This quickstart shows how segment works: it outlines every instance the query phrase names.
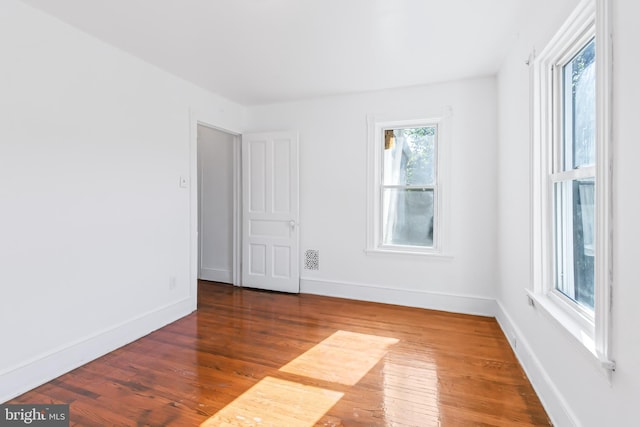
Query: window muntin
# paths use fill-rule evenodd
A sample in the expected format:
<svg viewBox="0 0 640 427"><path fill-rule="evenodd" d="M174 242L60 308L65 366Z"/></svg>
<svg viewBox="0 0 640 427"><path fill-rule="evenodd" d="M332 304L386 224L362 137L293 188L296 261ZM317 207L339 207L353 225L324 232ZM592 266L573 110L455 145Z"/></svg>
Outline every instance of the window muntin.
<svg viewBox="0 0 640 427"><path fill-rule="evenodd" d="M438 133L437 124L413 127L383 128L381 140L382 160L382 175L380 187L380 216L381 222L380 242L382 246L404 246L420 248L433 248L436 217L437 185L437 158L436 154Z"/></svg>
<svg viewBox="0 0 640 427"><path fill-rule="evenodd" d="M553 184L553 215L554 289L577 305L577 309L589 318L593 318L595 273L594 232L596 219L594 212L596 117L595 40L591 34L586 42L579 39L569 51L569 60L552 67L553 93L557 94L554 104L558 113L554 118L555 138L552 142L557 157L550 177Z"/></svg>

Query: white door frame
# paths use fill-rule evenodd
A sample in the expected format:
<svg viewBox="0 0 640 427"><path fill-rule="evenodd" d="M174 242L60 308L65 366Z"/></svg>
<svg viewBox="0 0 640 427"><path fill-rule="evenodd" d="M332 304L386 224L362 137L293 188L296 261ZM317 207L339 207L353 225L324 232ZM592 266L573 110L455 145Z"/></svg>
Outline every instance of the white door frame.
<svg viewBox="0 0 640 427"><path fill-rule="evenodd" d="M241 228L242 224L241 217L241 132L218 126L208 120L201 118L195 111L190 111L189 172L189 214L190 248L189 252L190 272L190 293L189 297L193 302L193 310L197 308L198 257L199 228L198 219L198 192L197 143L197 126L203 126L224 132L233 136L233 234L232 245L233 249L232 274L233 283L236 287L241 285Z"/></svg>
<svg viewBox="0 0 640 427"><path fill-rule="evenodd" d="M238 269L241 250L239 231L241 231L241 215L242 215L240 198L241 196L241 180L240 165L241 160L240 151L241 139L240 135L223 130L218 127L214 127L199 121L196 126L215 130L232 137L232 158L231 171L232 181L231 185L232 199L230 208L232 221L231 228L232 233L231 250L231 283L238 285L240 276ZM198 261L199 277L202 273L201 268L202 254L199 252ZM202 206L198 205L198 211L200 222L202 221ZM199 248L202 249L203 236L198 235ZM199 201L202 201L202 189L198 188ZM202 223L198 224L198 232L201 231Z"/></svg>

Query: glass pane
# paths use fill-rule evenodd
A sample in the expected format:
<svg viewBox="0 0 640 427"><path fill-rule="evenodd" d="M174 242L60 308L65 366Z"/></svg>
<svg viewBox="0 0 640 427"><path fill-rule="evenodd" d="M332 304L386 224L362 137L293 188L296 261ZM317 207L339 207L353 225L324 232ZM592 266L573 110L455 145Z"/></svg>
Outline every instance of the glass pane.
<svg viewBox="0 0 640 427"><path fill-rule="evenodd" d="M434 191L430 189L387 189L383 189L383 244L402 245L433 247Z"/></svg>
<svg viewBox="0 0 640 427"><path fill-rule="evenodd" d="M594 247L595 225L594 197L595 193L593 178L561 182L555 184L555 258L556 288L574 301L591 310L594 306Z"/></svg>
<svg viewBox="0 0 640 427"><path fill-rule="evenodd" d="M412 186L435 185L435 143L437 130L436 126L415 128L393 129L384 130L384 138L385 142L384 146L383 185L401 185Z"/></svg>
<svg viewBox="0 0 640 427"><path fill-rule="evenodd" d="M563 67L564 109L563 108L564 142L563 155L564 159L563 170L571 170L581 167L595 164L595 129L596 103L595 94L596 90L595 79L595 41L591 40L572 60Z"/></svg>

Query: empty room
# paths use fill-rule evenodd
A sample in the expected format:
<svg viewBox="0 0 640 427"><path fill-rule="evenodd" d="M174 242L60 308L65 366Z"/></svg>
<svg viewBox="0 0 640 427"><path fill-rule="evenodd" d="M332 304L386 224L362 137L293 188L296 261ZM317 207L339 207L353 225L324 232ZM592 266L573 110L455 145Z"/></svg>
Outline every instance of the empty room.
<svg viewBox="0 0 640 427"><path fill-rule="evenodd" d="M0 425L46 426L546 426L623 427L640 425L635 409L640 399L640 311L632 305L640 293L632 267L639 259L640 201L633 171L640 148L633 127L640 114L640 88L634 83L640 63L640 3L624 0L0 0Z"/></svg>

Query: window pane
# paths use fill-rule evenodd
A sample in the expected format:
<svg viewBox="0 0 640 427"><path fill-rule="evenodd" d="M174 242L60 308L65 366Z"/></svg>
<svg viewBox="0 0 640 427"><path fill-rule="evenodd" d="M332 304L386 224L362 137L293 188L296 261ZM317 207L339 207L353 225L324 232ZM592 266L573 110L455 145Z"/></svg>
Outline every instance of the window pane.
<svg viewBox="0 0 640 427"><path fill-rule="evenodd" d="M429 127L394 129L385 130L384 158L383 171L383 185L396 185L419 186L435 184L435 142L437 130L436 126Z"/></svg>
<svg viewBox="0 0 640 427"><path fill-rule="evenodd" d="M555 184L555 258L556 288L561 292L579 304L592 310L594 306L594 246L595 224L594 199L594 179L586 179L561 182Z"/></svg>
<svg viewBox="0 0 640 427"><path fill-rule="evenodd" d="M563 170L571 170L581 167L595 164L595 127L596 109L595 94L596 90L595 79L595 41L591 40L572 60L563 67L564 109L563 113L564 133L564 146L563 150L564 164Z"/></svg>
<svg viewBox="0 0 640 427"><path fill-rule="evenodd" d="M383 244L403 245L433 247L434 191L430 189L387 189L383 189Z"/></svg>

